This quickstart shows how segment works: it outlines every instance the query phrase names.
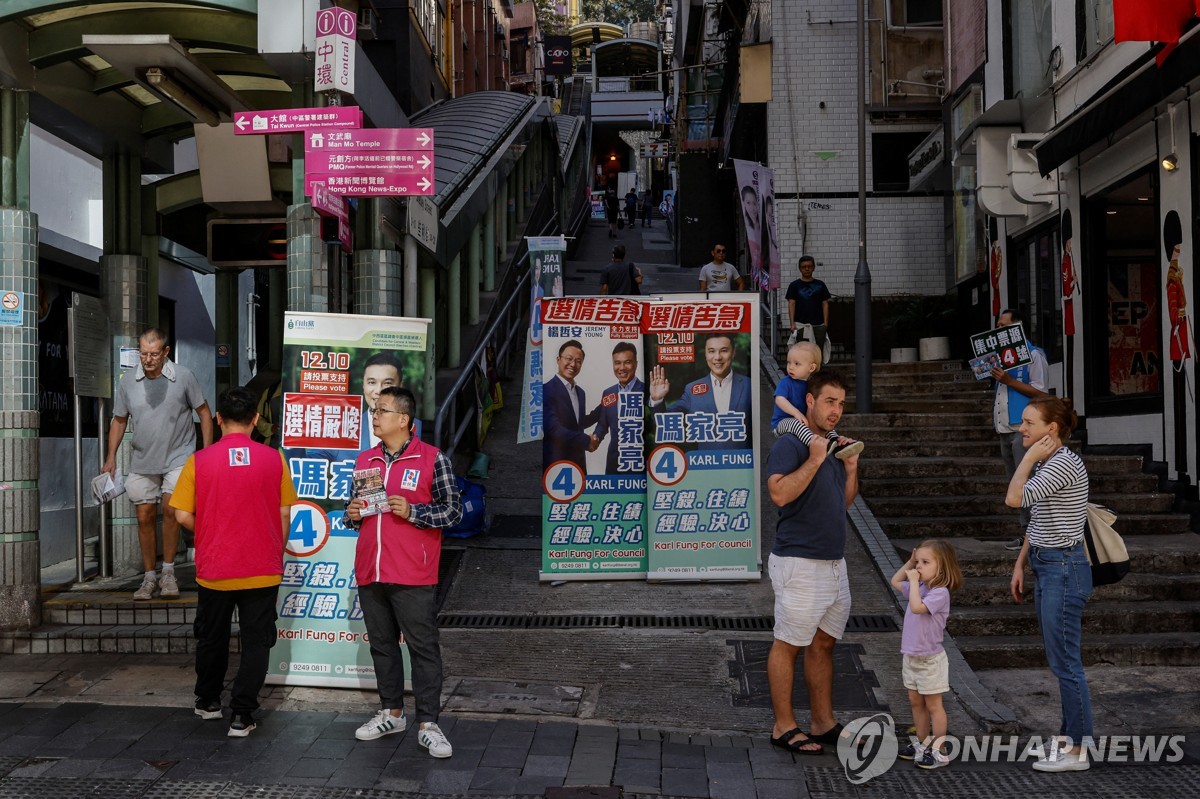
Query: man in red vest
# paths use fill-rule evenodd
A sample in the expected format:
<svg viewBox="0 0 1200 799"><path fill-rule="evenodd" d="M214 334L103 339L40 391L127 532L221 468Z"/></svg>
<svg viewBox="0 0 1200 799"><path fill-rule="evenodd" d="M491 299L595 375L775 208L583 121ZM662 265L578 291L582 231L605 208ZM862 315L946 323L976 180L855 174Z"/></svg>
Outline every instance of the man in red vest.
<svg viewBox="0 0 1200 799"><path fill-rule="evenodd" d="M298 500L283 454L250 438L258 419L257 396L242 386L223 391L217 403L217 421L223 434L219 441L191 456L182 469L170 502L180 525L195 532L198 601L194 630L197 639L196 662L195 713L205 720L222 718L221 694L227 668L232 614L236 608L240 624L241 660L231 691L232 720L227 734L231 737L246 737L257 727L252 713L259 708L258 697L267 673L270 650L276 641L276 602L283 571L283 551L290 524L290 506Z"/></svg>
<svg viewBox="0 0 1200 799"><path fill-rule="evenodd" d="M386 507L370 507L358 495L347 504L348 525L359 530L355 562L356 578L382 709L355 731L357 740L371 740L407 729L403 702L405 675L399 641L402 634L410 657L419 745L436 758L449 758L453 749L438 725L442 684L442 662L438 635L436 592L443 529L459 523L463 512L459 489L448 456L413 435L416 406L415 396L406 388L390 387L381 391L371 412L372 430L381 443L359 454L355 467L356 472L378 469L386 497Z"/></svg>

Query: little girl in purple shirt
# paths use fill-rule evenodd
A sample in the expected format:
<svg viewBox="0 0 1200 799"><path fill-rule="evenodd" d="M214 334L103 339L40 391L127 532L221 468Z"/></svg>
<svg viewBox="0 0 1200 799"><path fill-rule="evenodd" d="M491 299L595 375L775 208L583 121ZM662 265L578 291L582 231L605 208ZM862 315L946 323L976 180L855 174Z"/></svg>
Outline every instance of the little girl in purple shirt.
<svg viewBox="0 0 1200 799"><path fill-rule="evenodd" d="M892 587L908 598L902 635L901 651L903 656L902 677L907 689L916 729L916 739L898 752L901 759L914 760L919 768L934 769L949 765L949 758L941 749L947 730L947 718L941 694L948 692L948 661L942 642L950 607L950 593L962 586L962 577L954 547L943 541L931 538L914 549L909 559L891 578Z"/></svg>

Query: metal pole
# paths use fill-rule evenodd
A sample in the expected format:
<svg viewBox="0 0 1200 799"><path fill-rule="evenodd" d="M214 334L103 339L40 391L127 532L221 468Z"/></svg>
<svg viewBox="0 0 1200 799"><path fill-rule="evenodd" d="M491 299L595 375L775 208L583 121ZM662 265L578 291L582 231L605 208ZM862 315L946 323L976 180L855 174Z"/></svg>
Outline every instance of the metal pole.
<svg viewBox="0 0 1200 799"><path fill-rule="evenodd" d="M83 582L85 578L83 513L82 442L81 403L79 394L73 394L73 400L74 418L73 423L75 516L76 546L76 582Z"/></svg>
<svg viewBox="0 0 1200 799"><path fill-rule="evenodd" d="M768 289L769 297L770 333L770 344L772 357L778 359L779 354L778 341L778 322L779 318L778 309L778 290L774 290Z"/></svg>
<svg viewBox="0 0 1200 799"><path fill-rule="evenodd" d="M112 573L111 543L109 537L108 515L110 507L109 503L101 503L99 509L98 573L102 577L111 577ZM106 400L102 398L97 400L98 404L98 446L100 467L102 467L106 457L107 433L108 417Z"/></svg>
<svg viewBox="0 0 1200 799"><path fill-rule="evenodd" d="M872 357L871 302L871 276L866 253L866 163L865 76L864 6L865 0L856 0L858 160L859 248L859 260L854 279L855 289L855 337L856 413L871 413L872 380L871 361Z"/></svg>
<svg viewBox="0 0 1200 799"><path fill-rule="evenodd" d="M418 282L417 243L414 237L410 235L405 235L403 246L403 270L404 284L402 302L404 316L411 318L416 317L418 312Z"/></svg>
<svg viewBox="0 0 1200 799"><path fill-rule="evenodd" d="M445 365L450 368L456 368L460 365L461 351L462 305L461 298L462 284L462 258L460 253L454 256L449 266L447 278L448 290L446 295L447 301L447 348Z"/></svg>

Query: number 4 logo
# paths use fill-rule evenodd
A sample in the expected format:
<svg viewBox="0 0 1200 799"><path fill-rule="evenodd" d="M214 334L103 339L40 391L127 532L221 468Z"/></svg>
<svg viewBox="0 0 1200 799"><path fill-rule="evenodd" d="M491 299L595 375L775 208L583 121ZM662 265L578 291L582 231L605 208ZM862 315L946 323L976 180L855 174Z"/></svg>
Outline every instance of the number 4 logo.
<svg viewBox="0 0 1200 799"><path fill-rule="evenodd" d="M666 486L673 485L683 480L687 472L687 458L685 453L677 447L669 445L664 445L656 448L652 453L649 462L649 475L656 483Z"/></svg>
<svg viewBox="0 0 1200 799"><path fill-rule="evenodd" d="M570 502L576 499L583 491L585 486L585 479L583 473L575 463L568 461L558 461L551 465L544 474L543 483L544 493L556 502Z"/></svg>

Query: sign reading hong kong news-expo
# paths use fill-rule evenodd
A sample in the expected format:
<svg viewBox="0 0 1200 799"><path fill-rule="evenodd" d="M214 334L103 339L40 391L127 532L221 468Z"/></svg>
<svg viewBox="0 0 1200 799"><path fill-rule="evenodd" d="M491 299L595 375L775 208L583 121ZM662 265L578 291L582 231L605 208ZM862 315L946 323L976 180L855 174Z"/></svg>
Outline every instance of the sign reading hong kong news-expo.
<svg viewBox="0 0 1200 799"><path fill-rule="evenodd" d="M370 413L382 388L403 385L416 393L423 384L429 320L377 316L290 312L285 315L282 446L300 500L292 509L278 609L278 642L273 650L267 682L276 684L374 688L375 682L353 568L357 533L344 525L344 507L351 494L355 461L360 452L379 443L372 433Z"/></svg>
<svg viewBox="0 0 1200 799"><path fill-rule="evenodd" d="M614 579L692 580L755 579L760 578L755 408L758 380L757 321L752 302L709 300L706 295L672 295L670 303L653 297L560 298L543 302L543 580Z"/></svg>

